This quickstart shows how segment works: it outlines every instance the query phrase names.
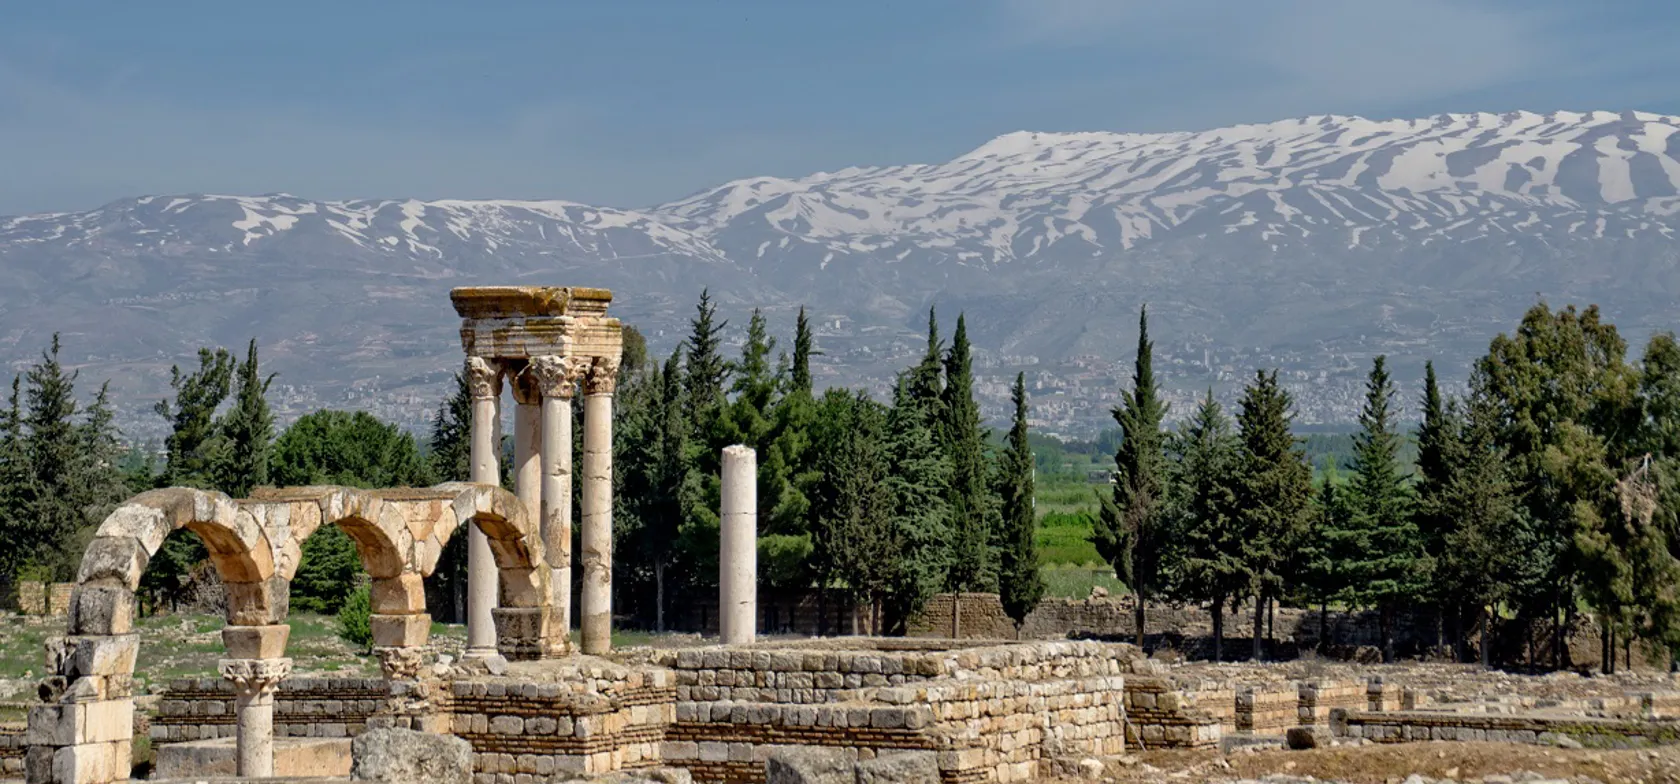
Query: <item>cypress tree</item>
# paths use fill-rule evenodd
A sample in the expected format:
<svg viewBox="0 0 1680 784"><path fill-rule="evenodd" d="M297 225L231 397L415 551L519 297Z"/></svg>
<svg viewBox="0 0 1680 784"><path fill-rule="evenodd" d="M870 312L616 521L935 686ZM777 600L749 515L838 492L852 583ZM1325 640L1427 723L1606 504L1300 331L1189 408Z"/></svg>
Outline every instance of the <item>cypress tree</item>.
<svg viewBox="0 0 1680 784"><path fill-rule="evenodd" d="M1231 423L1209 390L1191 418L1181 426L1170 442L1174 456L1172 489L1183 553L1174 592L1183 599L1208 603L1213 617L1214 661L1223 657L1224 613L1226 604L1241 598L1253 585L1253 577L1246 554L1246 531L1239 500L1240 443L1231 430Z"/></svg>
<svg viewBox="0 0 1680 784"><path fill-rule="evenodd" d="M237 498L245 498L254 487L268 484L268 466L273 434L273 419L266 400L266 392L274 376L263 377L259 369L257 344L254 338L249 342L246 358L238 367L235 375L234 404L220 420L218 429L228 444L218 475L217 488Z"/></svg>
<svg viewBox="0 0 1680 784"><path fill-rule="evenodd" d="M24 437L20 377L14 375L6 408L0 416L0 539L13 544L0 549L0 589L11 595L19 571L25 564L28 554L24 545L30 538L29 525L26 517L29 497L30 470Z"/></svg>
<svg viewBox="0 0 1680 784"><path fill-rule="evenodd" d="M725 385L729 376L729 367L720 352L722 330L727 327L727 321L715 322L716 307L709 297L709 290L703 290L696 308L696 315L690 322L690 333L686 341L684 392L684 398L688 407L685 418L703 434L710 426L717 411L724 403Z"/></svg>
<svg viewBox="0 0 1680 784"><path fill-rule="evenodd" d="M795 393L802 392L808 396L812 394L812 379L810 371L810 358L813 352L814 339L805 308L801 306L797 316L791 379L791 391Z"/></svg>
<svg viewBox="0 0 1680 784"><path fill-rule="evenodd" d="M1246 561L1253 584L1255 607L1253 646L1256 660L1263 656L1262 631L1266 602L1278 596L1288 575L1283 574L1303 536L1307 523L1312 489L1310 471L1291 431L1292 397L1281 388L1275 371L1257 371L1254 381L1245 388L1238 417L1242 443L1239 498L1246 537Z"/></svg>
<svg viewBox="0 0 1680 784"><path fill-rule="evenodd" d="M964 316L959 315L951 346L944 357L945 383L943 401L943 446L952 466L951 507L954 542L948 586L953 592L989 590L996 585L997 575L992 518L995 511L987 481L987 470L980 416L973 395L972 357Z"/></svg>
<svg viewBox="0 0 1680 784"><path fill-rule="evenodd" d="M1449 478L1449 450L1455 436L1438 383L1433 363L1429 360L1425 366L1425 386L1422 401L1422 421L1416 433L1418 452L1416 464L1417 476L1415 485L1416 503L1413 509L1414 525L1421 541L1424 558L1420 563L1420 582L1432 589L1425 592L1435 605L1438 631L1446 616L1451 616L1456 627L1460 613L1455 593L1449 587L1427 575L1444 556L1443 548L1446 532L1453 523L1454 515L1440 503L1440 497Z"/></svg>
<svg viewBox="0 0 1680 784"><path fill-rule="evenodd" d="M1161 429L1167 407L1161 400L1152 369L1153 345L1148 335L1147 306L1141 312L1132 391L1123 395L1123 403L1111 412L1123 434L1114 456L1116 469L1111 497L1104 500L1093 531L1093 542L1135 595L1134 618L1136 645L1144 646L1146 602L1160 586L1166 547L1171 538L1164 523L1165 469L1164 435Z"/></svg>
<svg viewBox="0 0 1680 784"><path fill-rule="evenodd" d="M1000 597L1006 611L1017 623L1021 622L1042 597L1045 587L1039 568L1036 535L1037 525L1034 500L1034 458L1028 441L1027 400L1023 373L1018 373L1012 392L1014 417L1003 458L1002 506L1003 547L1000 568Z"/></svg>
<svg viewBox="0 0 1680 784"><path fill-rule="evenodd" d="M1362 431L1355 436L1355 473L1351 483L1349 502L1352 514L1347 529L1335 534L1347 580L1344 596L1351 604L1374 607L1379 611L1384 662L1394 660L1393 629L1398 611L1419 592L1418 569L1423 550L1411 512L1411 499L1399 466L1398 454L1401 443L1390 409L1395 392L1382 355L1375 358L1368 377L1366 399L1360 418Z"/></svg>

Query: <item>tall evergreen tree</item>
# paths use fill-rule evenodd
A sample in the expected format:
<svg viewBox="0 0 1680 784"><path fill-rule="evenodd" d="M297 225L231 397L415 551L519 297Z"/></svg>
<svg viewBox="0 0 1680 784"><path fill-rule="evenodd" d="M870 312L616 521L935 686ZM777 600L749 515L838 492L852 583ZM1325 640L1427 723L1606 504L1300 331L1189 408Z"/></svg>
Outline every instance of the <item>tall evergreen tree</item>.
<svg viewBox="0 0 1680 784"><path fill-rule="evenodd" d="M230 394L234 360L225 349L200 348L199 353L199 369L185 374L177 365L171 368L171 387L175 393L174 400L158 401L153 410L171 423L172 431L166 442L166 465L159 481L161 486L191 486L210 489L215 485L214 471L227 444L216 430L216 411Z"/></svg>
<svg viewBox="0 0 1680 784"><path fill-rule="evenodd" d="M1420 562L1420 584L1426 586L1422 596L1434 604L1438 618L1437 629L1448 617L1456 627L1460 611L1457 596L1448 586L1427 576L1444 557L1444 541L1449 528L1454 524L1455 516L1439 502L1449 478L1449 451L1455 438L1454 423L1450 421L1432 361L1425 363L1425 385L1422 401L1422 420L1416 432L1417 448L1415 493L1417 501L1413 507L1413 520L1420 539L1424 557Z"/></svg>
<svg viewBox="0 0 1680 784"><path fill-rule="evenodd" d="M813 384L810 369L810 358L813 353L814 341L812 330L805 309L802 305L797 315L791 378L791 393L802 392L808 396L812 394Z"/></svg>
<svg viewBox="0 0 1680 784"><path fill-rule="evenodd" d="M1003 548L1000 561L999 594L1006 611L1019 624L1044 595L1045 586L1040 572L1036 538L1037 528L1034 498L1035 463L1028 439L1027 398L1023 373L1018 373L1012 392L1014 416L1002 462L1003 481L999 493L1002 499Z"/></svg>
<svg viewBox="0 0 1680 784"><path fill-rule="evenodd" d="M0 549L0 590L9 596L13 593L19 570L25 565L30 554L23 544L31 539L30 524L26 517L30 494L28 488L31 476L23 423L20 377L14 375L6 408L0 418L0 538L12 545Z"/></svg>
<svg viewBox="0 0 1680 784"><path fill-rule="evenodd" d="M1189 601L1207 603L1213 616L1214 658L1218 662L1223 656L1225 606L1244 597L1254 584L1251 566L1246 557L1246 529L1239 500L1240 492L1241 443L1231 429L1231 423L1209 390L1189 420L1182 424L1169 443L1174 456L1172 490L1182 557L1174 587L1176 595Z"/></svg>
<svg viewBox="0 0 1680 784"><path fill-rule="evenodd" d="M720 351L722 332L727 326L727 321L715 321L716 307L709 296L709 290L703 290L696 308L696 315L690 322L690 333L686 341L684 392L684 398L688 407L685 418L702 433L709 428L718 410L724 405L726 383L729 376L729 368Z"/></svg>
<svg viewBox="0 0 1680 784"><path fill-rule="evenodd" d="M993 589L997 584L995 506L988 484L984 439L978 408L973 396L972 360L964 316L960 314L944 363L945 379L943 402L943 446L953 468L950 502L954 540L948 588L953 591L979 591Z"/></svg>
<svg viewBox="0 0 1680 784"><path fill-rule="evenodd" d="M1355 472L1351 482L1349 504L1352 512L1346 529L1330 532L1346 576L1343 596L1350 604L1376 608L1379 612L1384 662L1394 661L1393 631L1398 612L1421 592L1418 572L1423 553L1417 527L1411 515L1411 498L1397 459L1401 441L1390 410L1395 394L1384 356L1375 357L1367 382L1366 400L1360 416L1361 432L1355 436Z"/></svg>
<svg viewBox="0 0 1680 784"><path fill-rule="evenodd" d="M235 497L245 498L254 487L268 484L269 458L273 437L273 420L266 398L266 393L273 376L264 377L259 368L257 343L254 338L249 342L246 359L238 366L235 376L234 404L218 423L218 429L228 445L217 471L217 488Z"/></svg>
<svg viewBox="0 0 1680 784"><path fill-rule="evenodd" d="M885 449L886 417L883 408L863 394L830 389L820 402L822 481L818 483L812 497L815 518L814 557L823 585L842 585L854 601L869 609L870 633L879 631L883 600L893 584L897 563L895 556L902 548L893 522L895 501L887 472L888 456Z"/></svg>
<svg viewBox="0 0 1680 784"><path fill-rule="evenodd" d="M888 480L893 495L893 516L899 548L893 555L896 566L886 608L888 632L900 633L909 619L944 585L949 569L951 526L949 505L950 466L938 444L936 411L911 394L909 373L900 375L887 421ZM813 448L813 453L819 455L825 450Z"/></svg>
<svg viewBox="0 0 1680 784"><path fill-rule="evenodd" d="M1160 398L1152 367L1153 344L1148 335L1147 306L1141 310L1132 390L1122 395L1123 402L1111 412L1123 434L1113 458L1116 466L1111 497L1104 500L1093 531L1093 542L1134 594L1134 619L1136 642L1141 648L1145 638L1146 603L1161 586L1168 546L1172 539L1168 532L1164 512L1166 461L1162 424L1168 407Z"/></svg>
<svg viewBox="0 0 1680 784"><path fill-rule="evenodd" d="M1262 630L1267 602L1279 595L1289 575L1283 573L1307 526L1312 488L1310 471L1291 431L1292 397L1280 385L1275 371L1257 371L1254 381L1245 388L1238 417L1242 443L1239 501L1247 539L1246 560L1252 580L1255 600L1254 655L1256 659L1263 657Z"/></svg>
<svg viewBox="0 0 1680 784"><path fill-rule="evenodd" d="M1497 439L1501 427L1497 404L1473 394L1457 414L1449 404L1443 418L1448 439L1443 450L1446 480L1439 493L1420 502L1437 508L1433 512L1451 511L1455 523L1443 533L1442 555L1434 571L1434 579L1453 592L1462 607L1474 608L1481 625L1481 662L1489 665L1491 645L1498 606L1512 595L1514 587L1520 585L1527 554L1540 544L1533 528L1519 523L1516 489L1509 477L1507 452ZM1454 614L1454 638L1458 659L1464 660L1462 616Z"/></svg>
<svg viewBox="0 0 1680 784"><path fill-rule="evenodd" d="M70 568L64 549L86 521L76 500L80 494L83 440L75 422L78 406L74 394L75 372L66 371L59 360L60 344L56 333L42 359L26 371L23 416L29 471L25 520L16 528L21 537L7 544L18 547L29 562L52 569L55 579L67 579Z"/></svg>
<svg viewBox="0 0 1680 784"><path fill-rule="evenodd" d="M1345 492L1341 488L1341 480L1334 460L1328 460L1315 499L1309 534L1297 550L1298 564L1295 571L1298 576L1300 597L1319 608L1318 647L1328 645L1328 603L1339 596L1346 579L1340 554L1334 547L1336 533L1346 530L1350 514Z"/></svg>

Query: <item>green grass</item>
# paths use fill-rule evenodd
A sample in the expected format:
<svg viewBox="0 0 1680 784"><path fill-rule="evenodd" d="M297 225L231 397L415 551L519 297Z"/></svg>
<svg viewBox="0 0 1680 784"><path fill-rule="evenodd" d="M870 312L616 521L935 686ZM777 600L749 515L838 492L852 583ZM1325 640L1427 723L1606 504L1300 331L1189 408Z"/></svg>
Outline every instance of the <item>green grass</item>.
<svg viewBox="0 0 1680 784"><path fill-rule="evenodd" d="M1111 595L1117 596L1126 593L1128 589L1114 576L1113 569L1098 562L1083 565L1061 564L1042 567L1041 574L1045 582L1047 598L1054 597L1081 599L1088 598L1093 587L1099 585L1107 589Z"/></svg>
<svg viewBox="0 0 1680 784"><path fill-rule="evenodd" d="M1089 515L1054 513L1042 518L1036 538L1041 564L1060 565L1098 563L1103 561L1090 539L1092 531Z"/></svg>

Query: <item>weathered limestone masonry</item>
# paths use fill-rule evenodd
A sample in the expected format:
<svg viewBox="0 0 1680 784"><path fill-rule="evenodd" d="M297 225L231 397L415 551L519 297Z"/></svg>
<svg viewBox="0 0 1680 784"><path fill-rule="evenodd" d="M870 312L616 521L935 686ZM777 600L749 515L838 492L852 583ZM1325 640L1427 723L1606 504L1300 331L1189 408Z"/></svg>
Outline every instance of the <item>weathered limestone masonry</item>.
<svg viewBox="0 0 1680 784"><path fill-rule="evenodd" d="M1290 727L1298 726L1299 689L1292 684L1252 684L1238 686L1235 695L1235 730L1260 735L1270 735L1281 734Z"/></svg>
<svg viewBox="0 0 1680 784"><path fill-rule="evenodd" d="M473 481L484 483L496 482L502 378L511 380L515 399L515 473L519 498L531 509L540 509L542 535L550 554L545 582L553 591L551 614L493 610L496 576L488 548L475 537L469 548L469 656L487 656L494 645L491 627L536 626L567 630L570 624L572 455L571 402L580 380L585 390L582 471L582 559L581 621L583 653L604 654L611 648L612 402L622 351L622 330L619 320L605 316L613 295L608 290L576 287L475 287L453 289L450 300L463 320L461 336L473 398L471 429Z"/></svg>
<svg viewBox="0 0 1680 784"><path fill-rule="evenodd" d="M1604 748L1680 743L1680 721L1625 718L1599 718L1565 714L1481 715L1451 712L1416 711L1404 712L1357 712L1338 709L1333 714L1331 728L1334 734L1384 743L1436 740L1483 741L1553 745L1566 736L1584 746Z"/></svg>
<svg viewBox="0 0 1680 784"><path fill-rule="evenodd" d="M1126 679L1124 686L1126 742L1143 749L1184 748L1200 749L1213 748L1219 744L1227 720L1215 712L1234 714L1232 695L1229 690L1209 689L1206 695L1208 702L1205 706L1198 699L1200 690L1183 690L1167 677L1157 663L1144 661L1136 664L1139 669L1155 664L1150 675L1135 675Z"/></svg>
<svg viewBox="0 0 1680 784"><path fill-rule="evenodd" d="M348 738L361 733L373 717L384 708L390 693L390 683L378 678L293 678L281 682L274 697L274 737ZM155 744L234 737L236 724L234 685L222 679L179 679L169 683L150 726L150 736Z"/></svg>
<svg viewBox="0 0 1680 784"><path fill-rule="evenodd" d="M561 650L559 629L541 621L550 616L551 594L541 533L517 498L493 485L447 484L433 488L372 491L335 487L265 489L240 502L217 493L176 487L141 494L120 505L99 527L86 550L69 603L68 635L48 641L47 674L39 690L43 703L30 707L27 736L26 776L32 784L101 784L127 778L131 769L134 719L133 674L140 639L133 629L136 590L147 563L169 533L184 527L200 536L226 588L227 608L222 638L228 654L218 669L232 687L239 775L262 776L272 772L274 692L291 670L286 654L289 585L300 561L303 541L323 525L336 525L354 541L372 583L370 624L376 653L394 689L417 675L430 628L421 581L434 570L445 542L462 527L484 532L500 575L502 626L497 640L502 653L512 659L539 658Z"/></svg>
<svg viewBox="0 0 1680 784"><path fill-rule="evenodd" d="M1299 686L1299 693L1297 724L1301 726L1328 726L1331 711L1337 709L1357 711L1367 707L1367 684L1352 681L1323 679L1303 682Z"/></svg>
<svg viewBox="0 0 1680 784"><path fill-rule="evenodd" d="M24 775L25 767L27 725L20 723L0 724L0 779L15 779Z"/></svg>
<svg viewBox="0 0 1680 784"><path fill-rule="evenodd" d="M916 637L992 640L1015 640L1018 636L1015 624L1005 611L998 595L991 593L945 593L933 596L910 626L909 635ZM1064 640L1068 635L1064 633L1052 637Z"/></svg>
<svg viewBox="0 0 1680 784"><path fill-rule="evenodd" d="M951 649L951 642L892 639L848 639L805 643L656 652L654 662L676 670L676 714L661 750L665 763L688 768L699 782L763 782L765 759L779 746L798 745L840 748L855 758L868 758L889 749L923 749L937 752L941 778L946 782L1021 781L1049 772L1049 762L1119 753L1125 744L1124 675L1143 661L1132 646L1089 642L1006 644Z"/></svg>

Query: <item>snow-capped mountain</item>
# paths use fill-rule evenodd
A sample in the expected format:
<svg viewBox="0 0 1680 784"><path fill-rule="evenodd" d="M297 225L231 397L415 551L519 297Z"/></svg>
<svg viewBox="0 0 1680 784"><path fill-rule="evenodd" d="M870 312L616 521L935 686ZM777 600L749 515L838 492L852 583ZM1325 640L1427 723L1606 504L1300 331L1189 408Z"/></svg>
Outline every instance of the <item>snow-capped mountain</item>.
<svg viewBox="0 0 1680 784"><path fill-rule="evenodd" d="M1258 365L1288 367L1302 383L1303 407L1334 419L1335 399L1371 353L1393 353L1403 373L1429 356L1458 369L1540 294L1555 303L1597 301L1634 337L1672 325L1680 275L1680 118L1642 113L1514 113L1380 121L1333 115L1184 133L1011 133L945 163L847 169L792 179L758 177L734 181L671 203L630 211L559 201L314 201L288 196L156 196L121 201L93 211L0 218L0 353L15 364L31 358L53 329L65 330L67 350L140 372L148 396L167 367L203 343L238 344L253 333L272 349L283 379L335 395L357 389L406 390L427 402L454 363L453 318L443 294L450 286L486 281L606 285L620 296L614 310L649 333L655 351L670 350L700 288L709 286L732 319L759 305L782 321L801 302L820 314L833 381L881 380L911 350L927 304L971 313L970 329L992 362L1014 368L1033 359L1059 396L1085 396L1088 418L1102 418L1102 361L1128 357L1137 304L1149 300L1160 345L1184 388L1229 383ZM1083 371L1054 367L1076 357Z"/></svg>

